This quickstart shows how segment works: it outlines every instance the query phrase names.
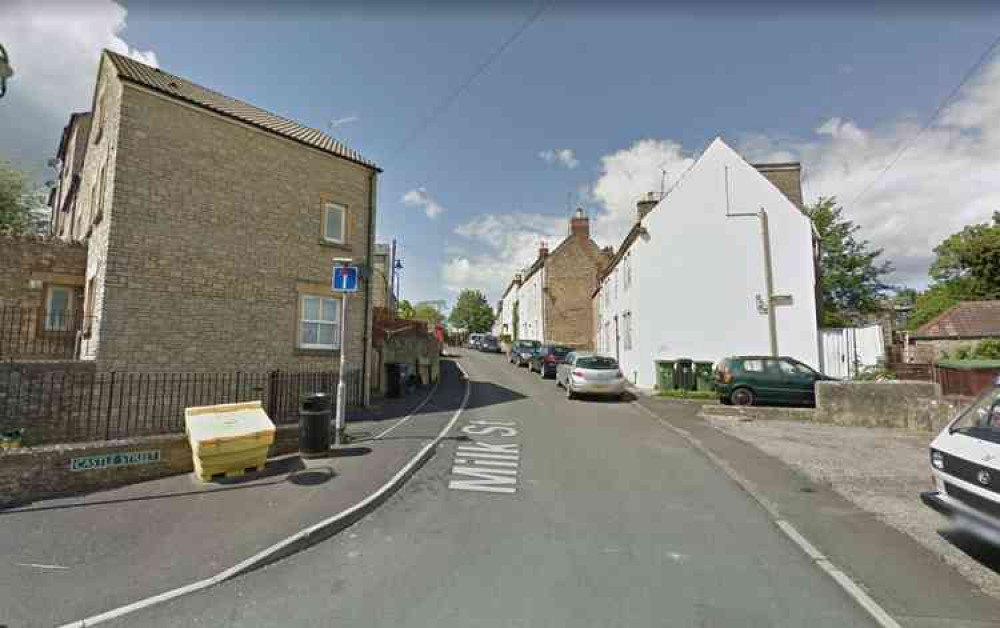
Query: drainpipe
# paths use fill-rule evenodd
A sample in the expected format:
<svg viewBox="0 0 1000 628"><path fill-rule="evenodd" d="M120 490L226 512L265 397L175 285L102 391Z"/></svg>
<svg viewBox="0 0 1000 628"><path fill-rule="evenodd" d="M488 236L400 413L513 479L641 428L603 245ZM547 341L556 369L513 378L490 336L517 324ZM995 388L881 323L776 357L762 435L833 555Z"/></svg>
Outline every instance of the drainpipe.
<svg viewBox="0 0 1000 628"><path fill-rule="evenodd" d="M362 403L366 408L370 403L370 393L371 375L368 370L369 366L370 341L372 321L371 294L372 273L368 272L368 279L365 283L364 306L365 315L363 333L362 372L363 391ZM376 215L376 196L377 170L373 170L370 175L369 198L369 211L367 225L367 232L366 265L370 269L374 269L372 254L375 240L374 227Z"/></svg>

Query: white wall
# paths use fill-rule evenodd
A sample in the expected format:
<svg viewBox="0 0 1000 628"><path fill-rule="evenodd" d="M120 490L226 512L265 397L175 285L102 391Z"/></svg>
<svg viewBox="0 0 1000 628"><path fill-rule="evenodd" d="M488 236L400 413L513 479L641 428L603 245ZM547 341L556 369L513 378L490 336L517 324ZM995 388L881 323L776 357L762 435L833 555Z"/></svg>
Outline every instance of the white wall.
<svg viewBox="0 0 1000 628"><path fill-rule="evenodd" d="M775 293L792 295L795 305L776 308L779 351L815 367L819 367L814 288L811 223L782 193L718 138L643 222L648 234L637 239L630 249L634 284L626 293L619 282L617 298L613 296L610 311L601 311L602 321L618 315L620 329L624 314L632 312L633 350L621 352L622 371L640 386L655 386L655 360L685 358L715 362L728 355L769 353L767 316L757 313L755 294L766 295L759 218L726 218L725 167L729 171L731 211L754 212L766 208L770 225ZM601 293L614 290L614 273L602 284ZM623 272L620 261L616 272Z"/></svg>
<svg viewBox="0 0 1000 628"><path fill-rule="evenodd" d="M523 282L518 292L519 313L519 339L544 341L544 322L542 312L542 289L544 285L545 270L544 266Z"/></svg>

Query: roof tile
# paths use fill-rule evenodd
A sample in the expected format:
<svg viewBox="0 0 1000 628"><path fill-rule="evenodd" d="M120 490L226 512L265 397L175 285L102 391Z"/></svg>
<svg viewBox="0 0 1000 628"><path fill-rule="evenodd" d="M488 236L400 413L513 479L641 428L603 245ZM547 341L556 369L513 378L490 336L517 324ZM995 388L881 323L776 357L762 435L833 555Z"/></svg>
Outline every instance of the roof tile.
<svg viewBox="0 0 1000 628"><path fill-rule="evenodd" d="M1000 337L1000 299L989 301L969 301L960 303L945 312L917 329L911 336L919 338L944 338L963 337L967 338Z"/></svg>
<svg viewBox="0 0 1000 628"><path fill-rule="evenodd" d="M304 126L296 122L219 93L158 69L150 67L131 58L105 50L121 78L266 130L295 140L326 152L372 168L378 169L375 163L321 131Z"/></svg>

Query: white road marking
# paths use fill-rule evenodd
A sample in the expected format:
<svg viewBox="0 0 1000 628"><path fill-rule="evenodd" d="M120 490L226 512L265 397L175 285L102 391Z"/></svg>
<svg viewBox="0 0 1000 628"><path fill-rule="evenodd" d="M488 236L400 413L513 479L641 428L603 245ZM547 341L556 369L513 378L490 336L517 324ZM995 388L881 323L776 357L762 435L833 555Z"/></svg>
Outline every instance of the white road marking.
<svg viewBox="0 0 1000 628"><path fill-rule="evenodd" d="M674 426L637 402L633 402L633 405L652 417L663 426L673 431L683 438L715 464L765 510L775 525L821 569L826 573L883 628L901 628L900 624L889 614L856 583L823 554L790 523L781 517L776 507L760 494L753 484L734 469L724 460L712 452L686 430Z"/></svg>
<svg viewBox="0 0 1000 628"><path fill-rule="evenodd" d="M63 625L59 628L84 628L116 619L143 609L192 593L203 590L237 576L248 568L260 563L289 546L312 535L316 534L363 509L397 487L399 483L411 473L451 430L468 404L471 389L468 376L461 363L455 362L466 381L464 396L460 405L447 424L435 438L423 448L387 482L378 489L356 504L267 548L236 565L211 577L101 613L97 615Z"/></svg>
<svg viewBox="0 0 1000 628"><path fill-rule="evenodd" d="M493 443L485 441L473 441L473 443L459 445L456 449L451 472L452 477L448 484L448 489L457 490L511 494L516 493L520 452L519 443ZM517 436L518 431L514 426L516 422L483 420L471 420L461 431L479 438L512 438Z"/></svg>
<svg viewBox="0 0 1000 628"><path fill-rule="evenodd" d="M66 566L45 564L27 563L15 563L16 566L32 568L40 569L55 570L67 570L70 568Z"/></svg>
<svg viewBox="0 0 1000 628"><path fill-rule="evenodd" d="M427 395L415 409L405 417L404 417L387 429L374 436L373 440L377 440L390 433L398 427L408 421L422 409L425 404L429 401L437 389L440 382L440 378L434 385Z"/></svg>

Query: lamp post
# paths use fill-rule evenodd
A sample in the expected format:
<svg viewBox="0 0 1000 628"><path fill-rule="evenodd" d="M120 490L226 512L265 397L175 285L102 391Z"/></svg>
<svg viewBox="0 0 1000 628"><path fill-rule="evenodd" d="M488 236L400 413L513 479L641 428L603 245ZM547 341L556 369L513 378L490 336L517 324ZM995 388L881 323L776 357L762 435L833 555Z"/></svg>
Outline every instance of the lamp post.
<svg viewBox="0 0 1000 628"><path fill-rule="evenodd" d="M352 258L334 258L333 278L331 288L334 293L340 293L342 297L340 335L340 350L337 392L334 441L336 445L344 444L345 413L346 405L346 385L345 381L348 311L349 294L357 291L358 285L358 268L354 266Z"/></svg>
<svg viewBox="0 0 1000 628"><path fill-rule="evenodd" d="M758 212L750 213L727 213L726 217L754 217L760 220L763 251L765 278L766 302L768 322L770 352L773 357L779 357L775 307L776 303L773 282L773 271L768 216L765 209L761 208Z"/></svg>
<svg viewBox="0 0 1000 628"><path fill-rule="evenodd" d="M2 45L0 45L0 99L6 94L6 81L14 75L14 71L9 62L9 57L6 51Z"/></svg>

